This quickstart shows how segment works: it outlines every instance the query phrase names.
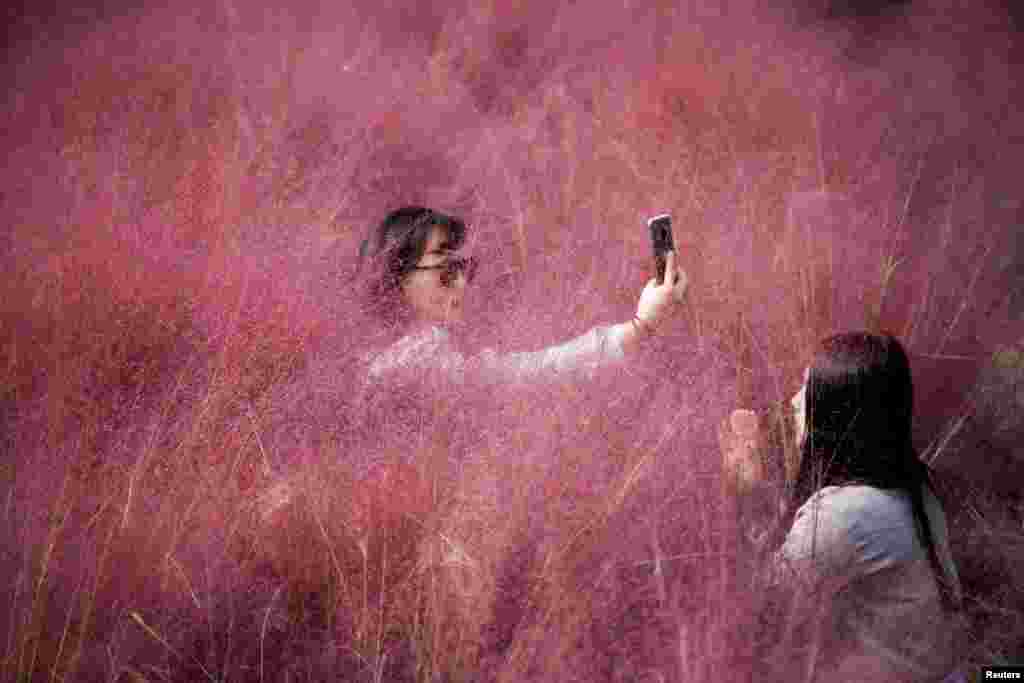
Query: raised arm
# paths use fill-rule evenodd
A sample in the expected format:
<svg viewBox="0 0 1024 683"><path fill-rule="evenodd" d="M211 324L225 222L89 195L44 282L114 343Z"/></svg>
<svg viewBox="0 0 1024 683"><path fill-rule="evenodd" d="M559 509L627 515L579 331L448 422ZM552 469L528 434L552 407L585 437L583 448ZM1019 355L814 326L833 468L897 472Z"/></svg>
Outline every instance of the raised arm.
<svg viewBox="0 0 1024 683"><path fill-rule="evenodd" d="M662 284L658 285L653 278L647 282L638 302L636 314L633 319L615 326L621 336L623 350L628 353L641 345L644 339L657 333L659 326L677 312L686 295L689 283L687 275L676 263L676 255L674 251L669 251L666 257L666 277ZM668 278L668 273L675 273L675 278Z"/></svg>
<svg viewBox="0 0 1024 683"><path fill-rule="evenodd" d="M666 277L663 284L657 285L653 279L649 280L639 298L636 315L627 322L597 327L563 344L532 352L524 352L499 355L493 352L485 352L480 359L485 373L515 381L546 378L580 372L588 375L601 366L620 361L641 346L643 341L657 334L662 324L677 312L688 288L688 279L685 272L675 266L675 252L668 252L666 260L666 273L676 273L675 279Z"/></svg>
<svg viewBox="0 0 1024 683"><path fill-rule="evenodd" d="M658 285L651 279L640 294L635 316L626 322L594 328L582 335L562 344L535 351L503 354L488 350L475 357L466 357L455 348L447 331L439 326L428 327L401 340L379 356L370 364L368 376L371 382L400 369L441 373L459 383L471 375L488 382L510 382L543 381L574 375L590 376L597 368L619 362L640 346L645 339L657 334L664 321L679 310L688 285L687 274L675 267L675 254L669 251L666 261L666 273L676 273L675 279L665 278L665 283Z"/></svg>

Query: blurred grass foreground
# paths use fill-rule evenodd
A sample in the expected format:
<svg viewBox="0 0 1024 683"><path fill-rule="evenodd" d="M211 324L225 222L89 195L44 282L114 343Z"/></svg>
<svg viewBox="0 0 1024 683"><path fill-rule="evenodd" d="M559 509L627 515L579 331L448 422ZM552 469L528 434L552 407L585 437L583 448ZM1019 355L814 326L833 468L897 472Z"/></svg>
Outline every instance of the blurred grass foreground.
<svg viewBox="0 0 1024 683"><path fill-rule="evenodd" d="M359 0L334 6L244 7L230 1L51 20L8 48L0 298L0 681L214 681L583 681L798 680L799 645L760 638L756 568L722 481L714 429L735 406L769 410L795 391L814 342L834 330L891 329L913 354L920 449L941 477L967 600L961 658L970 667L1024 662L1024 356L1021 203L1014 167L1021 155L1019 90L1011 87L1016 46L995 4L959 9L916 1L876 26L869 41L856 25L787 10L725 4L424 2L406 8ZM651 268L643 217L671 211L682 264L692 281L686 313L630 371L604 383L432 396L422 424L393 424L358 399L359 358L372 344L350 286L358 242L389 209L417 202L465 217L471 248L485 264L470 296L469 347L536 348L629 316ZM946 24L986 39L961 42ZM378 438L388 428L408 430L403 440Z"/></svg>

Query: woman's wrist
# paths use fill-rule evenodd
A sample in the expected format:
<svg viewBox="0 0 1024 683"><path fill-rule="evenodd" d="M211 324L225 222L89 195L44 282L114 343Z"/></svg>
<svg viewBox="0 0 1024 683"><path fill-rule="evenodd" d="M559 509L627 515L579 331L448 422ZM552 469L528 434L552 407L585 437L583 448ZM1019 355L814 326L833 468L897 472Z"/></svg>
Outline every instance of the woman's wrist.
<svg viewBox="0 0 1024 683"><path fill-rule="evenodd" d="M652 336L654 333L653 325L645 321L635 314L630 322L639 335L644 336Z"/></svg>
<svg viewBox="0 0 1024 683"><path fill-rule="evenodd" d="M620 330L623 348L627 351L641 346L641 342L649 337L653 335L650 325L637 317L633 317L629 321L622 323L617 326Z"/></svg>

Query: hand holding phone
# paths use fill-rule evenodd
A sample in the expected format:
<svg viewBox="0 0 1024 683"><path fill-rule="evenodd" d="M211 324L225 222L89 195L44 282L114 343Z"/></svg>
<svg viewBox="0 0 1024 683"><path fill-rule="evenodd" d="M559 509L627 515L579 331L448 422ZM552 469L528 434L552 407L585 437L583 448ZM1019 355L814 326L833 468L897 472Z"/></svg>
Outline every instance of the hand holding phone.
<svg viewBox="0 0 1024 683"><path fill-rule="evenodd" d="M648 220L647 223L650 233L654 256L656 274L655 281L657 285L663 285L666 267L666 257L667 253L674 250L674 245L671 224L671 216L667 214L660 214Z"/></svg>
<svg viewBox="0 0 1024 683"><path fill-rule="evenodd" d="M648 331L658 326L659 322L674 309L675 305L683 301L688 285L688 279L685 273L678 268L671 229L671 218L667 213L648 219L647 223L650 233L655 260L656 277L648 282L640 296L635 320L647 326ZM671 272L671 285L665 286L666 270Z"/></svg>

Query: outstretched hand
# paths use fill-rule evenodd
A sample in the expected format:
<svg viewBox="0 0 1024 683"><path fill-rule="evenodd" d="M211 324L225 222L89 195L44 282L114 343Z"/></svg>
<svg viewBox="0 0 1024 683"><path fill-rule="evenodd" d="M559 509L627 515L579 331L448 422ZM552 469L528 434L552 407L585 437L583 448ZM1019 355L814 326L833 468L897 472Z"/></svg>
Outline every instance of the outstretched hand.
<svg viewBox="0 0 1024 683"><path fill-rule="evenodd" d="M758 416L753 410L737 409L719 427L719 442L723 459L723 468L727 483L736 493L744 493L752 489L765 475L764 468L760 452L762 436Z"/></svg>
<svg viewBox="0 0 1024 683"><path fill-rule="evenodd" d="M672 315L684 299L688 284L688 277L684 271L676 267L676 255L674 251L669 251L666 256L665 279L659 286L653 278L648 281L640 296L637 309L637 318L650 329L656 328L662 321Z"/></svg>

